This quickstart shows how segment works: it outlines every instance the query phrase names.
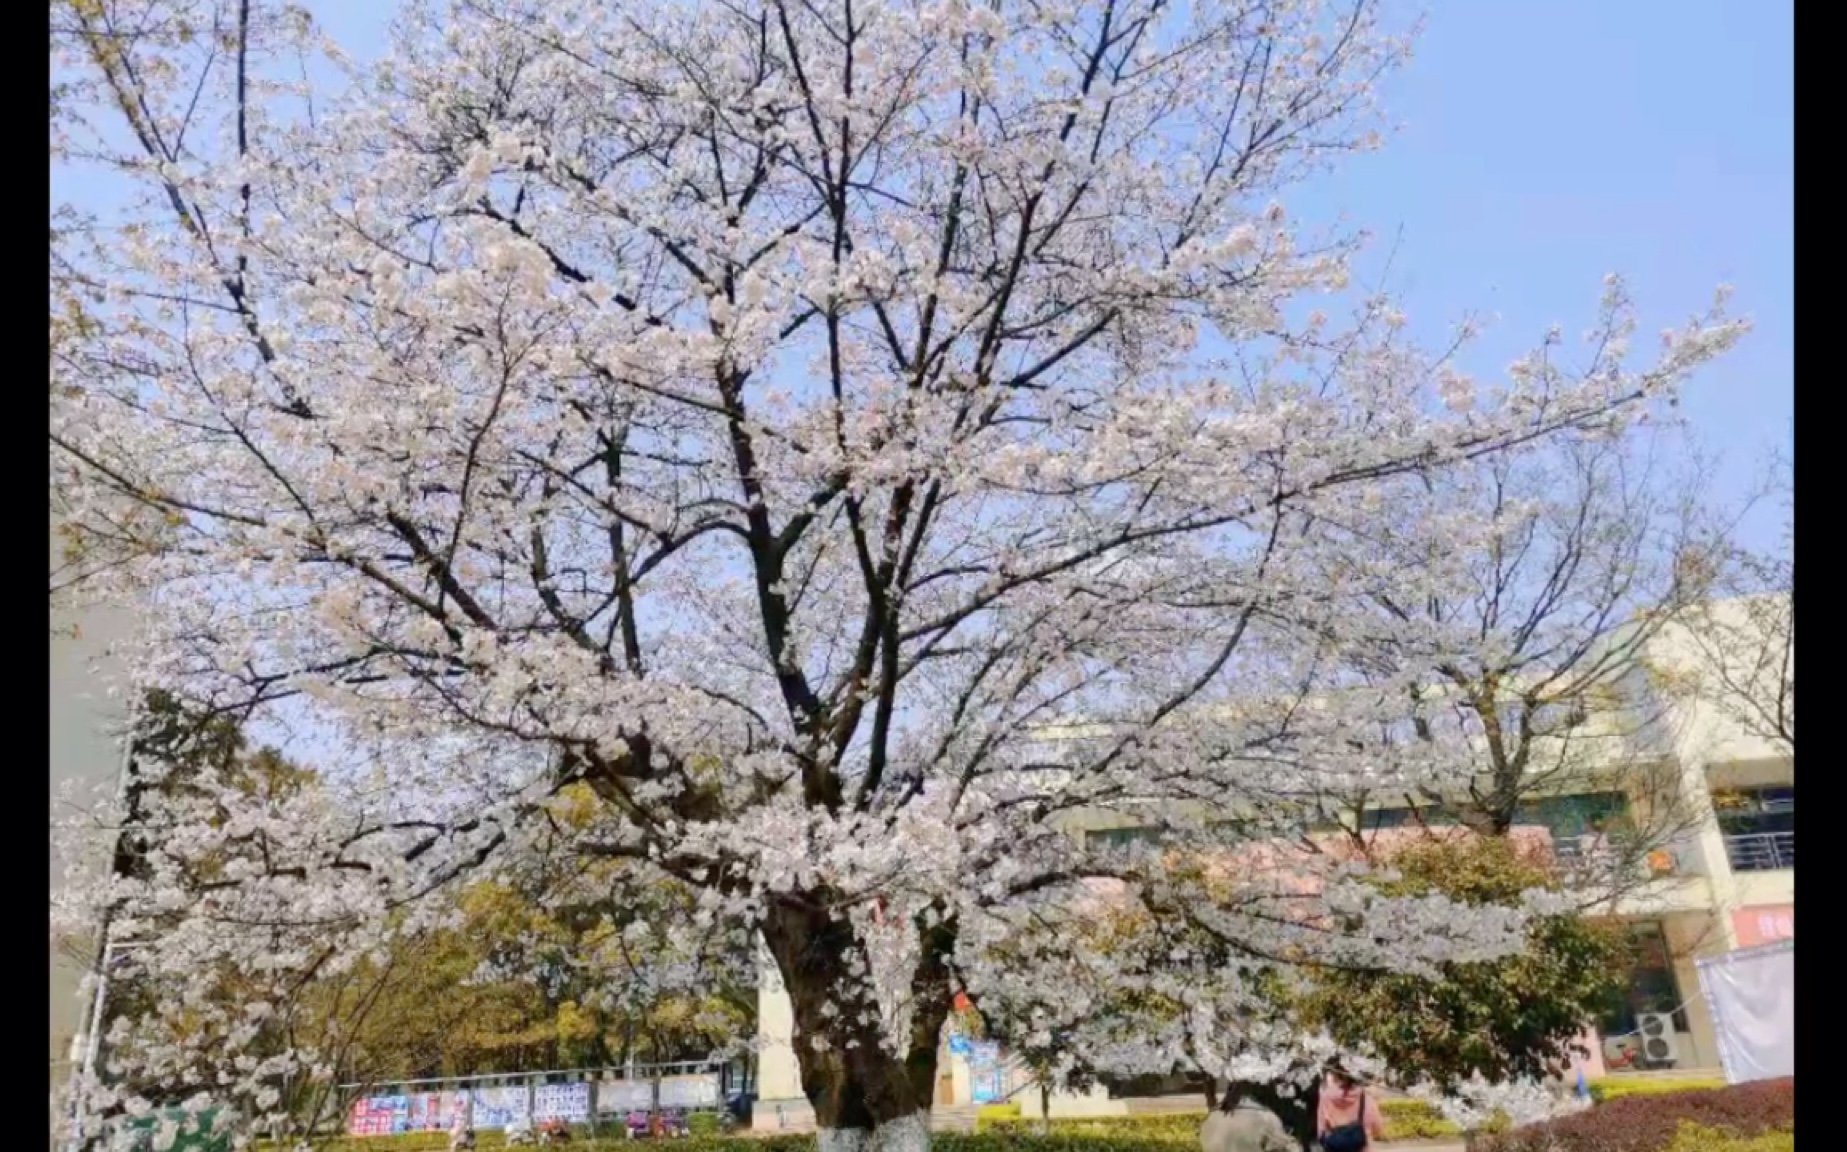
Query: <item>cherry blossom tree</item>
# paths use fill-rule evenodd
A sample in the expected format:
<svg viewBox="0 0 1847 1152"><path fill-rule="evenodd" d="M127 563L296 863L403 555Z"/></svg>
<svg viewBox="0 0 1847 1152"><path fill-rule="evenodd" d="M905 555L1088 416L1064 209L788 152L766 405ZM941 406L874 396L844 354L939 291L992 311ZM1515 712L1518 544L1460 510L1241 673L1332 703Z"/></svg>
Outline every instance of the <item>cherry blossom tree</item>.
<svg viewBox="0 0 1847 1152"><path fill-rule="evenodd" d="M1794 589L1793 460L1779 455L1771 461L1770 477L1762 495L1774 500L1782 511L1782 526L1774 545L1758 549L1733 544L1721 559L1718 587L1726 598L1704 606L1686 622L1685 632L1699 656L1698 667L1681 671L1677 686L1684 694L1716 709L1744 732L1793 758L1794 714Z"/></svg>
<svg viewBox="0 0 1847 1152"><path fill-rule="evenodd" d="M1624 437L1562 441L1535 451L1482 458L1401 492L1393 515L1327 530L1353 535L1326 578L1370 597L1383 620L1366 644L1347 644L1344 654L1359 680L1410 681L1402 716L1364 740L1383 765L1403 753L1414 765L1427 742L1462 741L1475 748L1476 770L1469 778L1411 773L1366 795L1329 797L1344 828L1361 839L1381 809L1415 824L1458 823L1495 837L1537 820L1540 807L1561 797L1592 797L1601 807L1552 830L1567 883L1590 903L1603 903L1650 882L1660 858L1700 820L1699 806L1683 794L1679 763L1668 753L1679 730L1672 694L1659 691L1653 657L1663 635L1694 620L1712 596L1726 543L1705 522L1701 496L1709 480L1698 467L1670 471L1660 456L1682 445L1673 431L1640 430ZM1488 525L1480 552L1458 558L1465 575L1445 592L1414 603L1403 599L1398 573L1456 545L1439 518L1466 507Z"/></svg>
<svg viewBox="0 0 1847 1152"><path fill-rule="evenodd" d="M62 0L53 6L53 160L114 192L58 207L52 271L53 485L67 496L73 594L143 597L137 676L309 734L324 785L287 800L219 792L212 817L176 811L146 873L78 890L148 936L145 962L179 978L229 963L276 976L355 963L444 914L443 889L566 851L695 892L683 930L757 932L793 1001L802 1080L828 1149L924 1144L939 1032L957 988L1003 999L1033 975L986 964L995 942L1109 877L1148 911L1272 963L1419 969L1517 947L1526 911L1384 895L1350 860L1214 876L1086 852L1060 829L1069 810L1212 798L1254 835L1298 835L1308 794L1376 772L1355 734L1402 710L1409 679L1384 676L1324 703L1378 617L1374 603L1327 575L1356 540L1316 526L1375 523L1407 491L1468 462L1622 428L1742 333L1714 304L1640 362L1625 347L1634 312L1614 279L1581 357L1552 342L1497 384L1470 382L1454 349L1420 350L1390 301L1347 290L1353 239L1296 228L1276 198L1302 177L1373 140L1376 83L1409 49L1372 0L808 3L467 0L407 3L383 61L351 69L300 12L251 0ZM169 1070L217 1061L216 1093L279 1125L277 1080L331 1067L312 1045L244 1056L237 1027L184 1034L156 1055ZM1453 585L1491 527L1463 509L1431 526L1455 547L1396 573L1398 595L1417 604ZM1199 1019L1244 1020L1258 995L1231 970L1187 998ZM1427 771L1467 769L1447 744L1427 751ZM1049 726L1080 722L1099 737L1048 742ZM582 819L558 820L558 798L591 794ZM186 1012L223 1012L201 987Z"/></svg>

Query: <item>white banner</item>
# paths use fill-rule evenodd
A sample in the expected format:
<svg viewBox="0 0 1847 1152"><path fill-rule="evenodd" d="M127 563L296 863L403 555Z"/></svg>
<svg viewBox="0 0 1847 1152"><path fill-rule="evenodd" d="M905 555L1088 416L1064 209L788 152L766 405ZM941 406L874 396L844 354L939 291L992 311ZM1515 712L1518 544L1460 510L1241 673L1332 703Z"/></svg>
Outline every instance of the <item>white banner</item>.
<svg viewBox="0 0 1847 1152"><path fill-rule="evenodd" d="M652 1083L646 1080L617 1079L600 1081L597 1090L597 1109L599 1113L624 1113L632 1111L649 1111L653 1100Z"/></svg>
<svg viewBox="0 0 1847 1152"><path fill-rule="evenodd" d="M660 1103L663 1108L698 1109L718 1107L720 1101L720 1088L719 1077L715 1074L702 1075L667 1076L660 1081Z"/></svg>
<svg viewBox="0 0 1847 1152"><path fill-rule="evenodd" d="M535 1121L559 1119L574 1124L588 1123L590 1112L590 1084L582 1082L540 1085L534 1089L533 1116Z"/></svg>
<svg viewBox="0 0 1847 1152"><path fill-rule="evenodd" d="M503 1129L514 1123L530 1122L528 1090L523 1084L489 1088L475 1089L473 1093L473 1125L478 1130Z"/></svg>
<svg viewBox="0 0 1847 1152"><path fill-rule="evenodd" d="M1793 941L1782 941L1696 962L1701 988L1712 1016L1721 1059L1728 1084L1794 1076L1794 1010Z"/></svg>

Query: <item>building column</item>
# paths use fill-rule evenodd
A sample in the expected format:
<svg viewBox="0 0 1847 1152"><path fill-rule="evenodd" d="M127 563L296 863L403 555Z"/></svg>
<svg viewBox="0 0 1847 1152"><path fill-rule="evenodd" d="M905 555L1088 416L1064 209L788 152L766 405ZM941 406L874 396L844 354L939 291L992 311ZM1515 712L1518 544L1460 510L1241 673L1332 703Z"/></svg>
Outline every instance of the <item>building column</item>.
<svg viewBox="0 0 1847 1152"><path fill-rule="evenodd" d="M811 1110L801 1087L800 1072L793 1045L794 1035L793 1007L773 961L764 953L759 954L757 1099L752 1111L751 1126L761 1132L789 1128L804 1130L811 1124Z"/></svg>

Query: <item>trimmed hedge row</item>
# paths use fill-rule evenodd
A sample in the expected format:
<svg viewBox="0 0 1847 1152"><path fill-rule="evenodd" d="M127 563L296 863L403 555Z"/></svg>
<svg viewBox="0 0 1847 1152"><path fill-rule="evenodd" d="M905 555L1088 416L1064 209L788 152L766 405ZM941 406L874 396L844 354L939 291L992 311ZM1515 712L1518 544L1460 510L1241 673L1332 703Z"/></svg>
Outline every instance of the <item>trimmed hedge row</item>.
<svg viewBox="0 0 1847 1152"><path fill-rule="evenodd" d="M1794 1152L1794 1130L1774 1131L1753 1137L1739 1136L1721 1130L1705 1128L1692 1124L1683 1124L1667 1152Z"/></svg>
<svg viewBox="0 0 1847 1152"><path fill-rule="evenodd" d="M1057 1132L1045 1137L1009 1132L978 1135L937 1134L932 1147L940 1152L1014 1152L1028 1148L1035 1152L1174 1152L1176 1141L1169 1137L1112 1138ZM1723 1129L1683 1122L1675 1131L1674 1138L1660 1152L1794 1152L1793 1130L1770 1130L1748 1137ZM690 1138L670 1142L674 1152L812 1152L812 1140L801 1136ZM322 1152L434 1152L446 1143L421 1135L343 1140L322 1146ZM618 1138L572 1144L558 1152L636 1152L636 1143ZM498 1138L480 1141L483 1150L503 1147ZM1196 1148L1196 1130L1185 1146Z"/></svg>
<svg viewBox="0 0 1847 1152"><path fill-rule="evenodd" d="M1497 1135L1479 1137L1472 1145L1472 1152L1697 1152L1707 1146L1697 1142L1719 1136L1752 1140L1790 1134L1793 1147L1794 1111L1794 1078L1718 1088L1638 1094L1616 1099L1590 1110ZM1690 1148L1679 1144L1683 1140L1693 1142Z"/></svg>
<svg viewBox="0 0 1847 1152"><path fill-rule="evenodd" d="M1206 1113L1202 1111L1139 1115L1053 1119L1049 1127L1053 1133L1078 1134L1114 1140L1154 1140L1167 1143L1195 1143ZM1387 1125L1387 1141L1453 1139L1461 1133L1433 1107L1419 1100L1395 1099L1381 1102L1381 1109ZM977 1117L977 1132L1037 1134L1042 1130L1041 1121L997 1115L991 1118L983 1110Z"/></svg>
<svg viewBox="0 0 1847 1152"><path fill-rule="evenodd" d="M1136 1116L1054 1119L1052 1131L1080 1132L1115 1138L1138 1138L1145 1135L1159 1139L1192 1141L1206 1113L1196 1112ZM1402 1098L1382 1101L1381 1110L1387 1125L1387 1141L1457 1139L1463 1134L1434 1107L1422 1101ZM1720 1079L1694 1077L1669 1079L1617 1077L1591 1080L1587 1086L1594 1102L1601 1103L1640 1096L1649 1097L1722 1089L1727 1085ZM1013 1126L1035 1133L1041 1130L1038 1121L1020 1119L1018 1104L985 1106L977 1112L978 1132L1001 1131Z"/></svg>
<svg viewBox="0 0 1847 1152"><path fill-rule="evenodd" d="M1604 1101L1595 1111L1493 1136L1477 1137L1475 1152L1724 1152L1793 1152L1793 1080L1728 1088L1710 1080L1605 1080L1591 1082L1592 1098ZM1175 1146L1196 1147L1204 1111L1147 1115L1054 1119L1044 1135L1039 1121L1020 1118L1018 1104L984 1106L977 1112L977 1134L937 1133L932 1146L941 1152L1004 1152L1029 1146L1034 1152L1175 1152ZM570 1144L570 1152L636 1152L656 1143L673 1152L813 1152L812 1138L805 1135L754 1136L699 1133L687 1138L637 1143L615 1135ZM1433 1107L1415 1099L1382 1100L1388 1141L1454 1140L1462 1134ZM340 1140L321 1146L328 1152L439 1152L447 1146L446 1134L425 1134ZM1644 1134L1633 1141L1572 1143L1577 1132L1605 1133L1613 1127L1629 1132L1639 1124ZM504 1146L498 1131L478 1135L481 1152L491 1152Z"/></svg>
<svg viewBox="0 0 1847 1152"><path fill-rule="evenodd" d="M1713 1090L1726 1087L1725 1081L1720 1078L1697 1077L1677 1078L1645 1078L1624 1077L1593 1080L1588 1085L1593 1100L1599 1103L1633 1096L1670 1094L1689 1091Z"/></svg>
<svg viewBox="0 0 1847 1152"><path fill-rule="evenodd" d="M682 1138L635 1141L618 1135L606 1135L594 1140L581 1138L567 1145L540 1145L535 1147L563 1152L629 1152L656 1147L674 1152L814 1152L813 1137L805 1135L785 1135L758 1137L736 1136L691 1136ZM413 1133L393 1136L337 1138L311 1145L317 1152L444 1152L448 1146L448 1135L443 1133ZM477 1132L477 1149L481 1152L497 1152L508 1147L499 1131ZM259 1152L290 1152L287 1146L257 1145Z"/></svg>

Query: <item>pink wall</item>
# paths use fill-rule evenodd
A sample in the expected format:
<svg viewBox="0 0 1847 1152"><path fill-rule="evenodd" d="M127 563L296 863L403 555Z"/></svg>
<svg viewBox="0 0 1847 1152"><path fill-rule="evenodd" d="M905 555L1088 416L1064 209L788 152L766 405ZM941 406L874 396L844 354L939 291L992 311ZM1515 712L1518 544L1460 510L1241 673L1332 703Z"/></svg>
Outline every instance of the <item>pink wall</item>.
<svg viewBox="0 0 1847 1152"><path fill-rule="evenodd" d="M1739 948L1748 948L1781 940L1794 939L1794 909L1793 904L1748 906L1736 910L1731 914Z"/></svg>
<svg viewBox="0 0 1847 1152"><path fill-rule="evenodd" d="M1587 1055L1582 1057L1576 1056L1572 1058L1566 1079L1574 1084L1580 1071L1587 1080L1599 1078L1607 1074L1602 1052L1602 1039L1599 1033L1594 1029L1589 1029L1580 1036L1575 1043L1587 1051Z"/></svg>

